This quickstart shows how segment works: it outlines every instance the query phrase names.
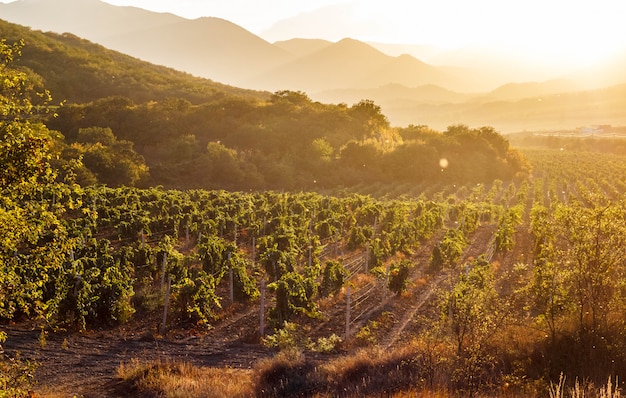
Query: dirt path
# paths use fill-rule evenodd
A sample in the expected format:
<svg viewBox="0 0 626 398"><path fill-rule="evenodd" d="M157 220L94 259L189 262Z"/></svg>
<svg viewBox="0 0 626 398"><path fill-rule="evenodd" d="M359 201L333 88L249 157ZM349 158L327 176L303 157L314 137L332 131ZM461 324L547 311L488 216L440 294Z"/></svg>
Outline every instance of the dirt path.
<svg viewBox="0 0 626 398"><path fill-rule="evenodd" d="M402 341L414 320L416 315L428 304L437 288L438 288L449 278L449 274L445 272L441 272L429 280L426 286L418 287L410 296L409 301L401 304L404 309L399 311L396 309L399 320L392 330L381 343L382 347L389 348L393 347L400 341ZM465 250L460 262L462 263L471 257L475 258L484 252L493 235L495 228L493 225L486 225L478 228L473 235L470 245ZM441 236L429 245L424 247L418 254L418 258L427 263L434 244Z"/></svg>
<svg viewBox="0 0 626 398"><path fill-rule="evenodd" d="M83 396L87 398L113 397L124 396L119 390L119 381L116 377L118 367L133 360L148 361L184 361L198 366L217 367L250 368L260 359L272 355L271 351L259 344L252 344L245 341L252 332L251 322L259 323L249 313L245 313L200 337L173 332L164 338L154 338L151 333L144 333L140 330L126 330L104 331L82 334L48 333L43 349L40 342L40 329L24 326L26 325L3 327L9 337L4 345L6 353L13 356L19 351L21 358L36 361L39 365L35 374L39 387L68 396Z"/></svg>

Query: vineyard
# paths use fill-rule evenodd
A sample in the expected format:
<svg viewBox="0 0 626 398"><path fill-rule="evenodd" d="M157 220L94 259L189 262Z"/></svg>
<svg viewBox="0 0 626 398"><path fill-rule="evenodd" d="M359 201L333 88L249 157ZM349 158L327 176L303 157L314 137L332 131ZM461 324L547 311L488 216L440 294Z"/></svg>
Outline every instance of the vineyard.
<svg viewBox="0 0 626 398"><path fill-rule="evenodd" d="M221 346L213 341L211 349L229 353L235 345L244 358L205 359L212 366L250 366L250 361L272 355L268 345L297 344L317 362L352 353L359 348L377 346L393 351L413 344L422 347L407 366L414 387L451 388L466 392L490 390L505 383L521 391L557 379L561 373L602 384L608 376L622 378L626 363L624 333L626 237L626 159L591 153L530 149L523 151L533 166L532 175L514 181L432 188L395 197L353 193L332 194L272 192L255 193L95 187L43 189L35 201L59 217L60 223L34 243L17 246L3 264L0 315L5 320L39 319L36 330L23 336L48 336L51 342L72 331L112 330L139 322L145 329L134 337L138 341L149 335L164 345L193 336L200 342L223 339ZM275 395L283 395L296 387L283 384L271 386ZM12 339L10 327L6 349L20 350L21 338ZM381 391L394 391L406 385L387 385Z"/></svg>
<svg viewBox="0 0 626 398"><path fill-rule="evenodd" d="M394 131L376 106L367 100L350 111L353 135L337 154L330 150L317 165L330 179L315 190L216 190L115 187L77 183L83 169L81 148L92 150L93 176L135 158L130 141L122 141L103 152L103 141L116 144L112 130L100 127L78 131L89 147L77 142L59 149L63 135L42 123L54 113L49 92L38 93L23 70L7 67L20 52L23 44L8 45L3 39L0 43L0 319L0 397L29 396L31 387L45 397L72 396L386 396L393 395L562 397L572 387L572 396L619 396L626 370L626 161L619 138L608 152L572 150L571 143L590 149L597 144L572 140L555 149L511 149L507 140L489 127L474 129L459 124L440 134L420 125ZM277 93L274 103L253 104L260 117L273 106L293 109L317 106L298 93ZM206 149L225 162L211 163L211 172L223 172L236 153L218 142L209 142ZM164 377L173 379L172 392L163 391ZM298 160L304 152L287 152L282 157ZM331 116L333 107L310 114ZM266 168L267 176L289 176ZM351 178L333 178L339 169ZM319 140L318 149L332 149ZM299 121L304 126L318 116ZM242 168L239 182L247 182Z"/></svg>

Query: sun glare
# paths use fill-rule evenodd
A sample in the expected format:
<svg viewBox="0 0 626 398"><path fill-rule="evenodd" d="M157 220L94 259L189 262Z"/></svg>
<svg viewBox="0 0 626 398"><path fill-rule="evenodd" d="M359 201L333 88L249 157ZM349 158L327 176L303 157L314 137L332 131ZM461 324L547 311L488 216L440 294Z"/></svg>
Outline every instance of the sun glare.
<svg viewBox="0 0 626 398"><path fill-rule="evenodd" d="M367 40L409 44L426 44L446 48L481 47L516 53L539 58L540 63L555 66L565 66L574 62L579 66L593 64L613 55L626 52L626 29L623 25L621 8L614 1L600 0L593 2L553 0L548 2L541 0L528 0L524 2L505 2L497 0L478 0L471 2L448 0L415 4L410 13L406 11L405 2L398 0L389 0L383 7L380 2L360 2L353 6L370 19L385 22L376 24L383 27L372 33Z"/></svg>

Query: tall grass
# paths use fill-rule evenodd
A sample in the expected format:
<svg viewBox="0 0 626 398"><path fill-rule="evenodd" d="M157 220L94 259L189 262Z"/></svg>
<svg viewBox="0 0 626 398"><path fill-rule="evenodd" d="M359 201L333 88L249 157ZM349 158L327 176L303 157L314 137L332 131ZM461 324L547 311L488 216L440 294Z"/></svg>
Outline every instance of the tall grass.
<svg viewBox="0 0 626 398"><path fill-rule="evenodd" d="M252 372L248 370L229 368L221 368L199 367L183 362L164 362L160 361L144 363L134 360L129 363L122 363L118 368L118 377L124 381L127 389L135 395L146 396L154 396L172 398L200 397L211 398L248 397L253 396Z"/></svg>
<svg viewBox="0 0 626 398"><path fill-rule="evenodd" d="M609 377L607 383L599 388L594 387L593 383L580 383L577 378L573 386L567 388L565 375L561 374L558 383L551 383L549 390L550 398L621 398L621 392L618 387L619 384L617 378L614 385L611 377Z"/></svg>

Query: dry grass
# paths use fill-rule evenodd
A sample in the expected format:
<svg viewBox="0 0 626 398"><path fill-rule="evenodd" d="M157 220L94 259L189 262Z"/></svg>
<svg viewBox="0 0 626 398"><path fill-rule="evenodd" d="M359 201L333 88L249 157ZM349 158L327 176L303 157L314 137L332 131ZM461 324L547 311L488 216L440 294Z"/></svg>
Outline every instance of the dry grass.
<svg viewBox="0 0 626 398"><path fill-rule="evenodd" d="M198 397L215 398L238 397L248 397L253 395L252 371L247 370L228 368L216 368L198 367L187 363L153 362L144 363L134 360L127 364L123 363L118 367L118 377L128 383L129 388L138 392L143 396L155 396L172 398L177 397Z"/></svg>
<svg viewBox="0 0 626 398"><path fill-rule="evenodd" d="M386 396L409 397L407 396L442 397L451 396L443 393L427 391L437 389L434 379L438 372L428 358L418 352L423 348L409 343L405 348L390 351L379 348L369 348L360 350L354 354L338 357L323 363L310 361L301 352L282 352L273 358L262 361L255 367L255 383L257 396L277 397L282 396L296 396L333 397L371 397Z"/></svg>
<svg viewBox="0 0 626 398"><path fill-rule="evenodd" d="M118 375L126 384L128 395L154 397L263 397L306 396L314 398L343 397L440 398L455 398L467 396L466 392L451 389L449 374L451 362L446 358L450 354L446 347L416 340L392 351L376 348L363 349L353 354L331 358L324 362L313 361L300 351L294 350L281 351L272 358L259 361L253 370L203 368L184 363L156 362L142 363L136 360L119 366ZM564 381L552 386L549 397L562 398L617 398L621 396L617 384L610 381L599 389L577 383L572 387L566 387ZM477 398L496 397L519 398L535 398L547 396L548 391L539 386L523 388L503 381L501 386L495 385L484 391L475 391L473 396Z"/></svg>

